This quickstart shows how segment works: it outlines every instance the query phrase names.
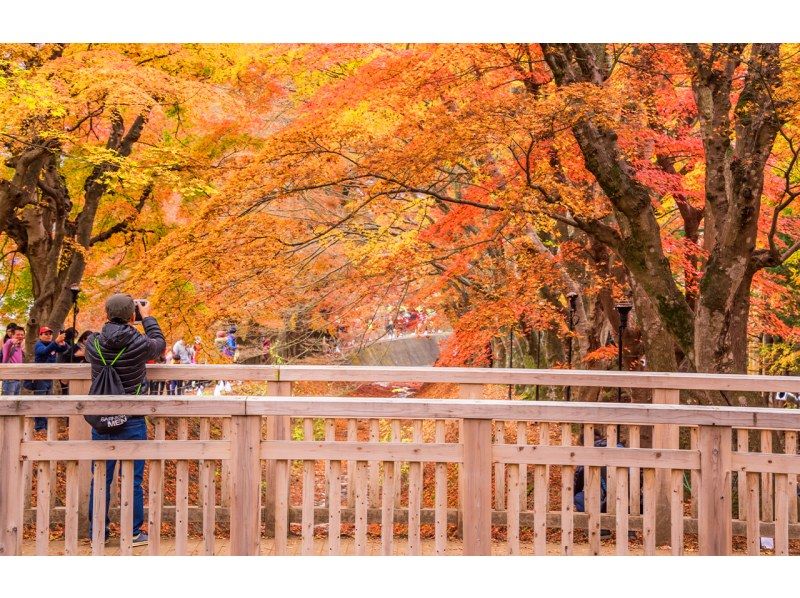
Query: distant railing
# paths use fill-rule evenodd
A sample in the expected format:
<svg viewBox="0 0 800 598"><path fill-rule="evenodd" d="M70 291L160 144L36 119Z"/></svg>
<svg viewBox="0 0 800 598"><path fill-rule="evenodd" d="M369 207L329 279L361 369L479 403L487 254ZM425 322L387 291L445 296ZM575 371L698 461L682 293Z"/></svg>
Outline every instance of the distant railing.
<svg viewBox="0 0 800 598"><path fill-rule="evenodd" d="M773 537L775 554L790 554L790 538L800 538L797 495L799 410L677 406L680 389L778 392L800 388L800 378L546 370L276 366L149 366L149 379L218 379L268 382L264 397L153 396L105 398L85 396L90 375L86 365L0 365L0 379L69 379L71 396L11 397L0 399L0 554L20 554L26 512L36 532L36 554L52 554L52 524L63 522L64 554L80 554L78 538L86 533L90 461L119 459L121 486L112 502L113 519L120 521L120 553L131 553L133 459L147 459L146 498L150 554L161 554L162 524L174 524L175 554L188 554L190 526L203 536L201 553L216 554L215 523L230 525L230 554L258 554L265 541L273 554L296 552L315 553L314 532L325 537L325 553L423 554L423 535L432 537L431 553L491 554L493 526L506 532L502 552L544 554L557 544L559 554L601 553L601 530L612 531L613 552L655 554L657 546L669 545L671 554L683 554L686 537L697 535L700 554L731 554L735 535L744 539L746 553L759 554L761 537ZM528 384L652 388L654 404L579 403L481 400L486 384ZM292 397L292 383L302 381L383 382L443 382L459 384L459 398L411 399ZM145 414L153 424L152 441L92 442L82 414ZM574 512L573 472L585 465L585 513ZM96 510L92 554L104 553L102 508ZM36 439L29 428L32 416L48 417L47 439ZM105 467L95 470L96 504L103 505ZM165 479L174 476L175 497L165 501ZM59 421L68 416L68 440L58 440ZM609 448L594 447L595 430L601 430Z"/></svg>

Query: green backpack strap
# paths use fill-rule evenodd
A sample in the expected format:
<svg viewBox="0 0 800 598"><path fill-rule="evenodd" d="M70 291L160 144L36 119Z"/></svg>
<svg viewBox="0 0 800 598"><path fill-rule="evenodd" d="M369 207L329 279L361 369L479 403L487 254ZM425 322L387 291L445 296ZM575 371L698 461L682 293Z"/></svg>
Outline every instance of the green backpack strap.
<svg viewBox="0 0 800 598"><path fill-rule="evenodd" d="M94 339L94 346L104 366L108 365L100 347L96 336ZM110 365L113 366L124 352L126 347L123 347L119 353L114 358Z"/></svg>

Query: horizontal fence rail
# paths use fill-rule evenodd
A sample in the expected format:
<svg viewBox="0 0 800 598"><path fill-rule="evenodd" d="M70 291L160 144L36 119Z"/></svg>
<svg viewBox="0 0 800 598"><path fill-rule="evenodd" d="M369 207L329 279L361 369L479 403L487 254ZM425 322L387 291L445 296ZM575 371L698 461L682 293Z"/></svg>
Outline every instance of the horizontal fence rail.
<svg viewBox="0 0 800 598"><path fill-rule="evenodd" d="M0 365L0 379L69 379L70 395L1 397L0 402L0 554L133 554L491 554L680 554L696 548L700 554L800 554L797 489L799 410L678 405L679 390L797 390L800 378L533 370L279 366L147 366L150 381L214 379L267 382L264 396L181 396L94 397L86 395L90 373L87 365ZM485 384L535 384L651 388L653 404L537 402L482 399ZM459 398L357 398L292 396L294 382L444 382L457 384ZM92 441L85 415L120 414L147 416L149 440ZM136 462L146 460L143 484L148 548L135 548L132 533ZM110 502L113 539L105 543L103 509ZM93 465L116 460L109 496L105 495L107 468ZM89 484L94 482L92 538L88 532ZM48 418L47 432L32 433L34 417Z"/></svg>

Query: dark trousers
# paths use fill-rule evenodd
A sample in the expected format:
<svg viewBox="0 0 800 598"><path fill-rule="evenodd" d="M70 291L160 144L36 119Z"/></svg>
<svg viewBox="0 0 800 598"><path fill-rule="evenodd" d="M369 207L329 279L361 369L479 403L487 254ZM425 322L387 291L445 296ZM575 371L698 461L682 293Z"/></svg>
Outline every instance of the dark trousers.
<svg viewBox="0 0 800 598"><path fill-rule="evenodd" d="M124 440L147 440L147 431L145 419L141 416L127 421L120 430L112 434L101 434L92 429L92 439L113 441ZM144 460L134 460L133 498L133 528L132 532L134 537L140 533L144 518L143 490L142 485L144 469ZM109 499L116 460L107 460L106 465L106 486L105 519L106 535L108 535L109 517ZM93 479L90 486L89 509L89 522L90 538L92 533L93 509ZM96 463L93 461L93 472Z"/></svg>

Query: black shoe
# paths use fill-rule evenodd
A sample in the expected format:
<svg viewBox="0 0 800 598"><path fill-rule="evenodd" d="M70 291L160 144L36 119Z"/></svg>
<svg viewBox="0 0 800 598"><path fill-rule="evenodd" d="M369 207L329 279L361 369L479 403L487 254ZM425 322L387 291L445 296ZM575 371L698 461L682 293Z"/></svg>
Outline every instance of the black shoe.
<svg viewBox="0 0 800 598"><path fill-rule="evenodd" d="M611 530L605 529L601 529L600 532L600 538L603 539L611 538L612 534Z"/></svg>

